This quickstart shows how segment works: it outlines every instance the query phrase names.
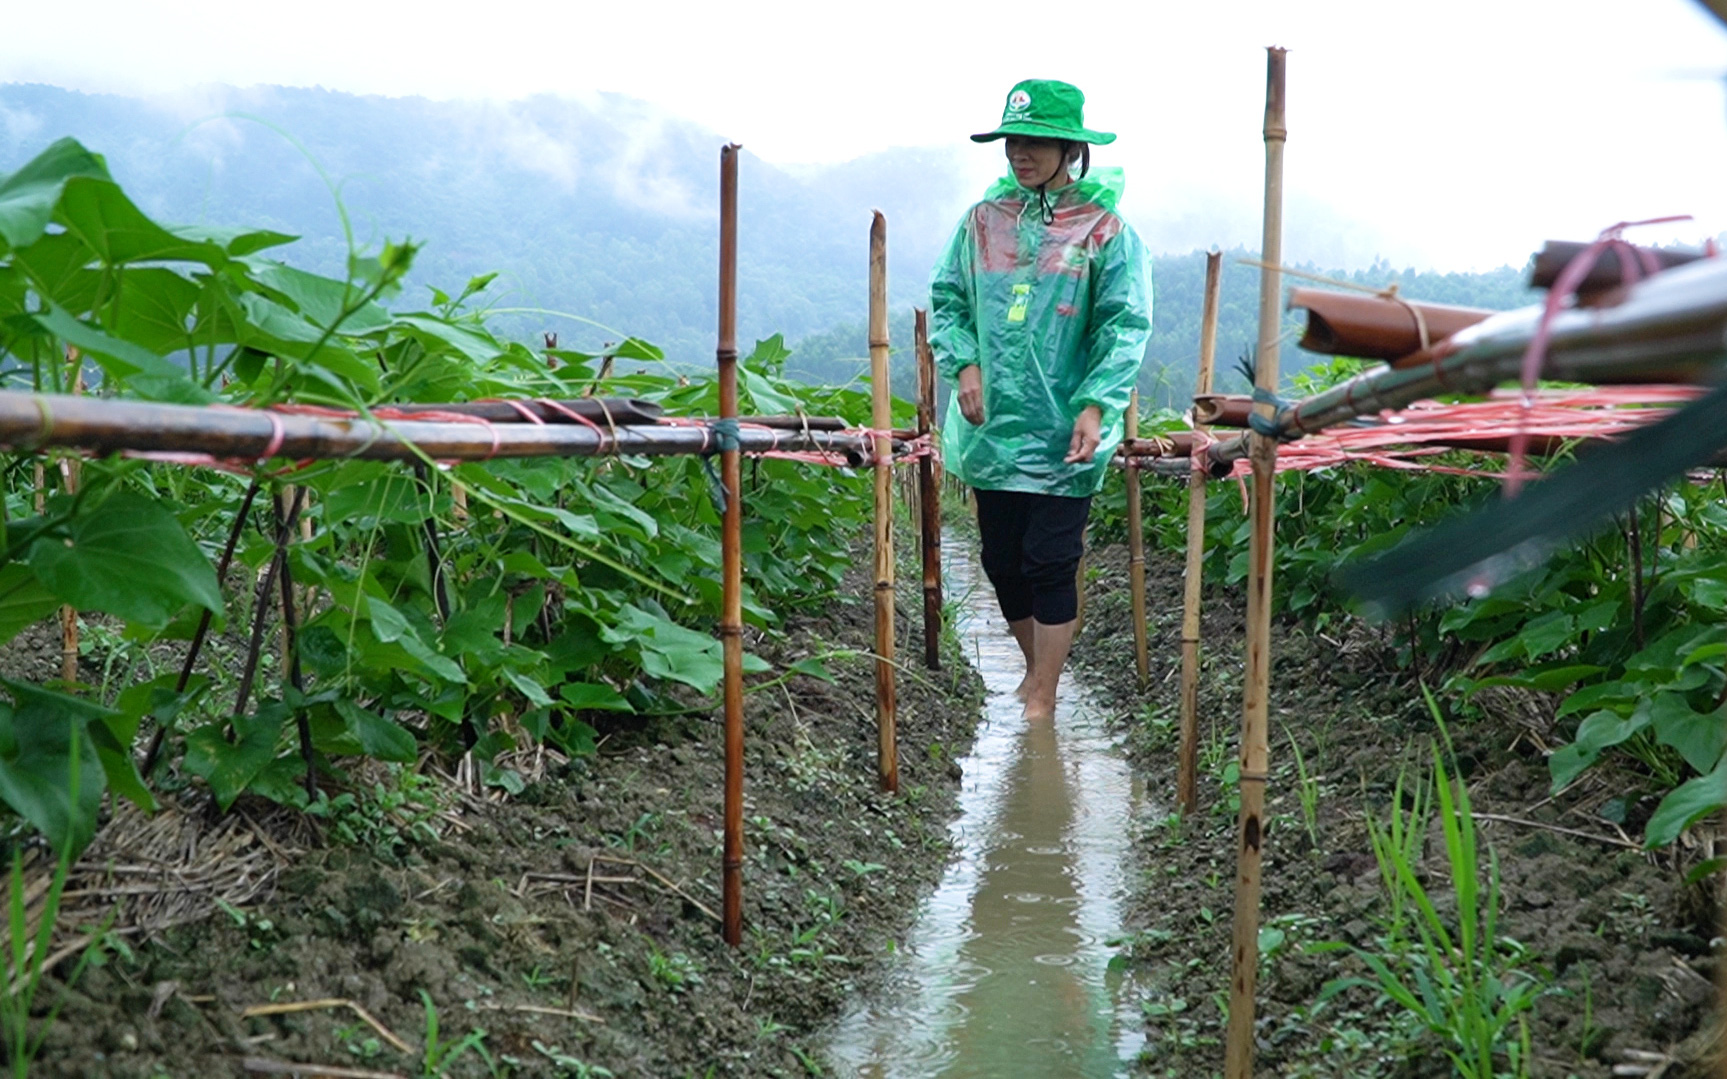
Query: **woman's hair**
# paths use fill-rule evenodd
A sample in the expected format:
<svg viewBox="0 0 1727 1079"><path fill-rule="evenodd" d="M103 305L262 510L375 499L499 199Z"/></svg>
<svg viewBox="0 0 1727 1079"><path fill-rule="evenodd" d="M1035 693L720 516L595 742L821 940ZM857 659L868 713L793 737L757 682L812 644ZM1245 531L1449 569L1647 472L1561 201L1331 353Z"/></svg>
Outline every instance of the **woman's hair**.
<svg viewBox="0 0 1727 1079"><path fill-rule="evenodd" d="M1090 144L1083 142L1077 142L1073 140L1065 140L1063 144L1063 155L1067 162L1070 174L1074 148L1078 146L1080 166L1079 179L1084 177L1089 173L1090 157Z"/></svg>

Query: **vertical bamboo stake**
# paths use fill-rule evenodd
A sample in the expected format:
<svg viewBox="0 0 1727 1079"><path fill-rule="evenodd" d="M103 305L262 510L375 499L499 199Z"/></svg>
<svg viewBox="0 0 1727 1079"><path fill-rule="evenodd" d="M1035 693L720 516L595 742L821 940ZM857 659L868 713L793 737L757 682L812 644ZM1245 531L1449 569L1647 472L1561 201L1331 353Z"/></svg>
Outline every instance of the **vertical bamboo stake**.
<svg viewBox="0 0 1727 1079"><path fill-rule="evenodd" d="M70 685L77 681L80 632L79 631L77 609L70 605L63 605L59 611L62 633L62 680ZM81 479L81 460L69 457L61 459L60 464L64 491L69 495L76 495ZM81 370L81 355L76 347L68 346L66 351L68 362L72 366L71 393L75 396L82 394L84 387Z"/></svg>
<svg viewBox="0 0 1727 1079"><path fill-rule="evenodd" d="M1147 628L1147 608L1141 479L1140 470L1133 465L1134 458L1129 458L1125 475L1127 520L1129 547L1129 567L1135 656L1139 687L1144 690L1149 681L1149 658ZM1136 389L1131 395L1125 417L1126 439L1137 439L1139 434L1138 393Z"/></svg>
<svg viewBox="0 0 1727 1079"><path fill-rule="evenodd" d="M1206 520L1207 475L1201 467L1190 470L1184 602L1181 645L1182 655L1180 693L1177 801L1183 813L1192 813L1198 809L1197 778L1200 611ZM1212 392L1220 292L1221 252L1210 252L1207 259L1199 366L1195 386L1195 395ZM1196 432L1206 432L1207 426L1195 423Z"/></svg>
<svg viewBox="0 0 1727 1079"><path fill-rule="evenodd" d="M941 521L939 460L931 453L918 461L918 481L923 579L925 663L928 670L940 669L939 639L942 622L941 539ZM918 436L925 438L932 436L936 396L936 374L933 353L928 342L926 310L915 311L916 356L918 373Z"/></svg>
<svg viewBox="0 0 1727 1079"><path fill-rule="evenodd" d="M725 497L722 527L722 616L719 629L723 650L724 676L724 757L723 938L732 947L742 943L742 915L744 719L742 671L741 460L734 428L738 411L736 325L738 144L727 144L721 151L720 265L717 361L721 426L721 474Z"/></svg>
<svg viewBox="0 0 1727 1079"><path fill-rule="evenodd" d="M294 660L293 630L289 627L290 617L284 609L284 624L279 640L279 646L282 677L286 681ZM282 521L281 507L289 503L298 504L298 494L294 484L283 484L280 490L273 498L277 514L276 522L279 528ZM286 570L286 553L288 545L295 541L292 532L283 533L282 546L279 556L284 559L280 573ZM437 581L437 569L434 563L432 580ZM292 599L288 593L284 592L284 602Z"/></svg>
<svg viewBox="0 0 1727 1079"><path fill-rule="evenodd" d="M1233 935L1233 971L1226 1048L1225 1079L1252 1079L1263 819L1268 762L1268 702L1270 662L1270 607L1272 582L1274 469L1277 449L1276 440L1255 434L1251 443L1252 483L1250 557L1248 575L1245 681L1240 768L1240 799L1238 867ZM1272 394L1277 389L1281 306L1281 251L1283 150L1287 135L1285 123L1285 49L1268 48L1267 88L1263 135L1266 150L1262 269L1256 386ZM1259 403L1255 409L1268 416L1272 407Z"/></svg>
<svg viewBox="0 0 1727 1079"><path fill-rule="evenodd" d="M890 432L892 427L887 298L886 221L881 211L874 212L870 233L869 264L869 343L875 459L875 680L878 726L878 768L881 790L897 793L896 694L894 675L894 598L895 566L893 550L891 490L893 465Z"/></svg>

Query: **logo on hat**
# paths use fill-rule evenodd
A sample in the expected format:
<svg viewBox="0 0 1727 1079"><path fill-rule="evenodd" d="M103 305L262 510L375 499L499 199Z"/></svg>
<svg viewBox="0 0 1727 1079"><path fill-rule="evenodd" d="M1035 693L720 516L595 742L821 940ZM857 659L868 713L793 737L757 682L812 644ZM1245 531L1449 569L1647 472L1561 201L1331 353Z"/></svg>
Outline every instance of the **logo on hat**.
<svg viewBox="0 0 1727 1079"><path fill-rule="evenodd" d="M1029 108L1032 100L1030 94L1022 89L1016 89L1010 95L1007 102L1008 110L1014 112L1023 112Z"/></svg>

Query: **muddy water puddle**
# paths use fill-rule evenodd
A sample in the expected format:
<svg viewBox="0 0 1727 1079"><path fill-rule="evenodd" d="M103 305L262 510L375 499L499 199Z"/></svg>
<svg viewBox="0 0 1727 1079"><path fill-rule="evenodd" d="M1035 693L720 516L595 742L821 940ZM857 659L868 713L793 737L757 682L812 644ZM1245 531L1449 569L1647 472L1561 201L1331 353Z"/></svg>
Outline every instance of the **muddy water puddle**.
<svg viewBox="0 0 1727 1079"><path fill-rule="evenodd" d="M1024 664L971 551L957 543L944 546L944 577L957 609L957 630L987 687L986 713L971 754L960 761L964 776L957 817L950 831L956 855L904 943L894 969L879 991L858 1002L832 1033L826 1052L838 1074L868 1079L1044 1077L1105 1077L1121 1075L1142 1046L1142 1019L1108 965L1128 888L1132 837L1137 824L1162 814L1147 802L1099 708L1071 669L1064 677L1055 725L1027 725L1014 695Z"/></svg>

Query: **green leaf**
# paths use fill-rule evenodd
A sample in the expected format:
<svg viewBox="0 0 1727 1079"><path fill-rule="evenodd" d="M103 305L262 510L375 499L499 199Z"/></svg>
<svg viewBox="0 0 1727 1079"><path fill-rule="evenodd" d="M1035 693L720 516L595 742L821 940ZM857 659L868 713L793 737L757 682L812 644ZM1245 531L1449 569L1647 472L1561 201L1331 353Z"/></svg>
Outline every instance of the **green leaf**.
<svg viewBox="0 0 1727 1079"><path fill-rule="evenodd" d="M362 753L380 760L411 763L417 759L418 744L412 733L397 723L388 718L347 699L338 699L334 704L335 710L347 724L348 732L356 741Z"/></svg>
<svg viewBox="0 0 1727 1079"><path fill-rule="evenodd" d="M1469 684L1468 694L1472 696L1481 689L1490 686L1507 686L1531 689L1544 692L1554 692L1587 678L1603 673L1607 669L1601 666L1580 664L1526 671L1521 674L1494 676L1474 681Z"/></svg>
<svg viewBox="0 0 1727 1079"><path fill-rule="evenodd" d="M432 348L440 344L449 346L470 360L481 364L489 362L499 354L499 347L489 337L455 325L439 317L428 315L400 315L395 320L396 324L417 331L417 335Z"/></svg>
<svg viewBox="0 0 1727 1079"><path fill-rule="evenodd" d="M103 792L103 770L95 748L83 731L110 714L108 710L83 700L7 679L2 683L13 698L13 707L0 706L0 799L39 830L58 853L69 851L75 857L93 837ZM73 742L77 731L77 801L72 800Z"/></svg>
<svg viewBox="0 0 1727 1079"><path fill-rule="evenodd" d="M1720 709L1707 713L1696 712L1682 694L1668 692L1658 694L1649 705L1650 721L1656 740L1675 749L1696 772L1705 774L1712 770L1727 746L1727 718Z"/></svg>
<svg viewBox="0 0 1727 1079"><path fill-rule="evenodd" d="M226 262L226 253L214 244L174 234L149 218L131 200L117 184L107 178L79 177L67 182L56 211L55 218L110 266L143 261L196 261L215 268Z"/></svg>
<svg viewBox="0 0 1727 1079"><path fill-rule="evenodd" d="M75 318L57 305L51 305L48 311L34 316L35 322L48 332L77 347L96 361L106 375L148 399L178 403L201 404L214 400L213 395L192 381L185 372L166 359L132 342L113 337Z"/></svg>
<svg viewBox="0 0 1727 1079"><path fill-rule="evenodd" d="M1727 805L1727 759L1710 772L1680 785L1665 796L1647 823L1645 830L1645 846L1651 849L1671 844L1689 826Z"/></svg>
<svg viewBox="0 0 1727 1079"><path fill-rule="evenodd" d="M42 235L52 218L54 208L69 181L76 177L109 178L109 173L102 159L71 138L61 138L18 170L0 181L0 239L13 249L30 244Z"/></svg>
<svg viewBox="0 0 1727 1079"><path fill-rule="evenodd" d="M537 682L513 670L506 669L501 672L504 679L511 685L517 689L530 704L537 708L545 708L554 703L543 687Z"/></svg>
<svg viewBox="0 0 1727 1079"><path fill-rule="evenodd" d="M1538 659L1558 649L1570 641L1575 632L1573 617L1563 612L1555 611L1532 620L1518 635L1530 660Z"/></svg>
<svg viewBox="0 0 1727 1079"><path fill-rule="evenodd" d="M719 641L647 612L632 604L627 604L618 612L618 626L601 629L600 638L613 643L633 644L639 647L643 671L651 676L681 682L705 693L713 691L724 675Z"/></svg>
<svg viewBox="0 0 1727 1079"><path fill-rule="evenodd" d="M812 677L831 684L837 684L835 677L828 671L817 657L807 657L790 665L788 672Z"/></svg>
<svg viewBox="0 0 1727 1079"><path fill-rule="evenodd" d="M67 543L51 535L37 539L30 549L29 562L38 579L63 601L81 610L96 610L154 627L165 626L182 607L192 603L220 614L223 604L214 570L201 550L189 539L175 517L154 500L124 490L79 513L69 524Z"/></svg>
<svg viewBox="0 0 1727 1079"><path fill-rule="evenodd" d="M29 567L21 563L12 563L0 568L0 643L10 640L24 629L51 614L61 604L52 592L39 582Z"/></svg>
<svg viewBox="0 0 1727 1079"><path fill-rule="evenodd" d="M359 285L303 271L273 260L248 260L253 279L288 298L302 317L315 326L321 333L336 325L340 334L357 335L375 332L387 328L390 322L389 314L375 302L359 303L364 293Z"/></svg>
<svg viewBox="0 0 1727 1079"><path fill-rule="evenodd" d="M1612 710L1600 710L1585 718L1579 726L1574 742L1554 752L1549 758L1552 790L1556 792L1567 785L1596 760L1605 749L1623 742L1649 725L1650 713L1646 703L1638 706L1629 717L1623 717Z"/></svg>
<svg viewBox="0 0 1727 1079"><path fill-rule="evenodd" d="M633 706L608 685L580 682L568 682L559 686L559 697L572 707L581 710L594 710L634 712Z"/></svg>
<svg viewBox="0 0 1727 1079"><path fill-rule="evenodd" d="M740 366L738 370L745 388L751 400L762 413L772 415L788 415L795 414L798 408L798 403L794 397L778 392L766 378L751 371L746 367Z"/></svg>
<svg viewBox="0 0 1727 1079"><path fill-rule="evenodd" d="M291 711L283 703L272 701L260 707L256 713L233 719L236 741L231 743L226 739L225 723L215 722L188 733L186 741L187 750L183 760L184 768L207 781L221 809L226 811L273 759L282 729Z"/></svg>
<svg viewBox="0 0 1727 1079"><path fill-rule="evenodd" d="M438 677L451 682L466 683L466 677L460 666L452 660L431 648L400 612L386 602L375 597L366 597L367 612L375 636L382 643L395 643L424 666L425 670Z"/></svg>

